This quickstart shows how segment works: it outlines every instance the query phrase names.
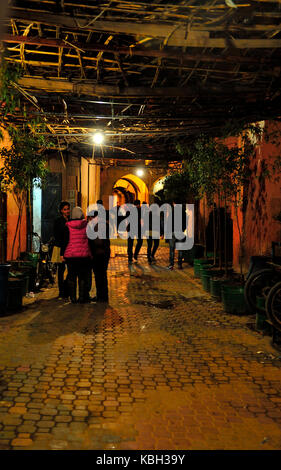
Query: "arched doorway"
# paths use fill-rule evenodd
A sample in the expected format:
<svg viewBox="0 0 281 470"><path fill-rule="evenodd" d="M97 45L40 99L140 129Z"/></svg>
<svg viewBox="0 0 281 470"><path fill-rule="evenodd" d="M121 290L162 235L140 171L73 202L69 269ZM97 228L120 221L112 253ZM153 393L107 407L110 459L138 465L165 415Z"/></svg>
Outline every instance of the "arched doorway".
<svg viewBox="0 0 281 470"><path fill-rule="evenodd" d="M225 258L225 249L226 251L226 258L228 262L233 263L233 221L230 212L221 206L220 208L216 208L210 212L209 217L208 223L206 229L206 241L207 251L212 252L214 251L214 229L216 232L216 251L221 253L221 259L224 260Z"/></svg>
<svg viewBox="0 0 281 470"><path fill-rule="evenodd" d="M148 202L148 189L146 184L142 179L135 175L131 174L127 174L118 179L113 186L113 190L112 191L113 195L116 199L116 203L120 205L127 203L133 203L135 199L139 199L141 203L144 201Z"/></svg>
<svg viewBox="0 0 281 470"><path fill-rule="evenodd" d="M163 197L163 189L164 183L166 176L163 177L159 178L154 182L154 183L152 186L152 195L160 201L162 201Z"/></svg>

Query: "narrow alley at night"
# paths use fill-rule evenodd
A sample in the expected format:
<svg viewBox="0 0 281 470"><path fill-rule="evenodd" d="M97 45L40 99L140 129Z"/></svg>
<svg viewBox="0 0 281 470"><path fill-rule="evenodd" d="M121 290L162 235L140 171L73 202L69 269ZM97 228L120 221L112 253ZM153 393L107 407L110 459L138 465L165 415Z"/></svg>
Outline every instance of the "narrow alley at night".
<svg viewBox="0 0 281 470"><path fill-rule="evenodd" d="M88 451L102 460L92 464L132 467L147 450L157 457L167 455L168 461L148 463L184 466L194 456L223 456L253 457L268 456L281 448L281 31L281 0L100 0L0 0L0 452L14 459L13 455L36 456L36 450L46 451L46 458L73 458L74 451ZM122 461L129 454L137 460Z"/></svg>
<svg viewBox="0 0 281 470"><path fill-rule="evenodd" d="M57 300L57 287L47 288L33 298L26 299L24 312L0 318L0 389L1 393L0 412L0 445L2 449L85 450L93 449L116 450L168 449L211 450L275 450L280 448L281 413L280 408L280 389L281 369L280 352L271 346L270 337L254 331L255 319L253 315L237 315L225 313L221 304L203 290L200 280L194 277L193 269L185 263L183 270L167 271L168 249L160 246L156 264L148 265L144 247L141 252L139 262L128 267L125 246L113 246L109 269L109 304L95 303L81 305Z"/></svg>

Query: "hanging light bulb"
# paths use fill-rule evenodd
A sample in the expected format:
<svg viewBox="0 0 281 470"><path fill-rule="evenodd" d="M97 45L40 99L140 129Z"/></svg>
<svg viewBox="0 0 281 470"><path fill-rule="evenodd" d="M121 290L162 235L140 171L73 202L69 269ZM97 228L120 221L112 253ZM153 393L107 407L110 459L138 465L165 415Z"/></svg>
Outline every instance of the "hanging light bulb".
<svg viewBox="0 0 281 470"><path fill-rule="evenodd" d="M101 145L103 143L104 139L104 135L100 132L96 132L93 136L93 142L96 144Z"/></svg>
<svg viewBox="0 0 281 470"><path fill-rule="evenodd" d="M136 172L137 176L142 177L144 174L144 170L140 168L136 170Z"/></svg>

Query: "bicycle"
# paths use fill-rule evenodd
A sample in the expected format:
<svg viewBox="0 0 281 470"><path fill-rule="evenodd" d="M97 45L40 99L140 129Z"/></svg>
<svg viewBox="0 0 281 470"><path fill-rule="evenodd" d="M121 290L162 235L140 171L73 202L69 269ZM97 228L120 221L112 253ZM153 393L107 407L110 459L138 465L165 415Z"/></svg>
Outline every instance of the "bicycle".
<svg viewBox="0 0 281 470"><path fill-rule="evenodd" d="M55 282L54 275L56 269L51 261L52 241L54 240L50 239L47 243L42 243L42 238L35 232L31 235L38 237L39 243L39 258L36 269L36 288L39 290L44 284L47 280L52 286Z"/></svg>
<svg viewBox="0 0 281 470"><path fill-rule="evenodd" d="M275 328L281 331L281 279L279 283L278 281L270 290L267 296L266 301L265 307L267 316L269 320ZM277 270L280 270L280 277L281 275L281 266L278 266Z"/></svg>
<svg viewBox="0 0 281 470"><path fill-rule="evenodd" d="M270 261L265 261L265 268L259 270L250 275L245 284L244 292L245 298L246 303L250 311L254 313L265 313L265 307L260 306L257 299L261 297L263 298L265 304L271 290L277 283L281 282L281 258L277 256L275 251L277 247L281 246L281 242L272 242L272 256Z"/></svg>

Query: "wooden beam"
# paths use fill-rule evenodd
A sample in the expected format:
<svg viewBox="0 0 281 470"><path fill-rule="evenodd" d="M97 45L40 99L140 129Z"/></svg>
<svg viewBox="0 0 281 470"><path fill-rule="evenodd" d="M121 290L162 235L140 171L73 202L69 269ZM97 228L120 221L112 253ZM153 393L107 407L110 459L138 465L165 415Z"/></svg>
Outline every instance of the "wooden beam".
<svg viewBox="0 0 281 470"><path fill-rule="evenodd" d="M2 34L0 38L3 42L10 43L24 43L30 45L41 46L45 46L53 48L75 49L79 49L85 52L104 52L123 55L160 58L179 60L186 61L201 61L221 63L236 63L257 64L271 62L269 63L276 62L280 63L280 58L273 59L275 57L268 58L262 57L248 57L236 55L237 56L230 55L220 56L212 54L191 54L175 52L167 50L159 50L140 47L120 47L116 48L107 46L102 44L73 42L71 45L68 41L53 39L27 36L23 36L6 34Z"/></svg>
<svg viewBox="0 0 281 470"><path fill-rule="evenodd" d="M115 1L110 0L107 5L97 5L98 2L88 2L85 4L69 2L65 2L61 0L66 8L73 7L78 9L83 14L83 9L87 9L87 13L91 9L95 11L89 15L91 15L91 19L98 20L106 10L111 16L112 13L122 15L132 14L139 17L144 16L148 19L150 15L155 21L155 18L167 21L173 18L186 23L191 19L195 12L199 15L204 15L206 10L210 10L210 5L208 1L206 5L172 5L166 4L164 5L153 1L152 4L141 2L142 3L127 2L116 0ZM55 12L59 12L56 4L60 0L52 1L48 0L48 1L41 0L41 12L49 12L44 5L44 3L48 3ZM226 4L218 5L213 4L217 2L213 2L212 7L212 13L223 14L225 13L221 10L229 10L229 8ZM241 4L236 1L236 7L250 7L251 3L244 3ZM28 7L29 11L38 11L37 8ZM20 10L24 10L24 7L14 6L15 9ZM31 4L33 2L38 4L38 0L30 0ZM114 3L119 3L115 7ZM86 16L86 11L84 16Z"/></svg>
<svg viewBox="0 0 281 470"><path fill-rule="evenodd" d="M122 87L107 85L95 85L88 83L78 83L62 80L51 80L40 78L22 77L19 81L19 85L25 88L56 93L70 93L79 95L98 96L108 96L112 97L116 96L131 97L158 97L162 98L173 97L185 97L199 95L209 96L219 95L223 96L228 95L232 97L236 94L247 94L251 95L264 94L264 90L260 90L241 86L225 87L221 87L213 85L204 87L204 86L180 88L176 87L163 87L159 88L139 87Z"/></svg>
<svg viewBox="0 0 281 470"><path fill-rule="evenodd" d="M10 17L15 20L19 20L24 23L39 22L47 25L65 27L75 30L80 30L102 32L117 34L126 34L136 36L157 38L161 40L166 40L165 45L167 46L213 48L227 48L231 46L239 49L262 48L277 48L281 47L281 39L240 39L210 38L207 26L200 31L190 30L187 35L186 27L178 23L171 25L165 25L154 23L143 23L124 21L96 21L91 23L88 18L73 17L65 15L56 15L47 13L21 10L10 8Z"/></svg>

